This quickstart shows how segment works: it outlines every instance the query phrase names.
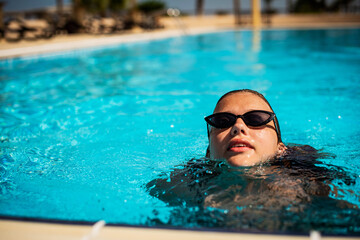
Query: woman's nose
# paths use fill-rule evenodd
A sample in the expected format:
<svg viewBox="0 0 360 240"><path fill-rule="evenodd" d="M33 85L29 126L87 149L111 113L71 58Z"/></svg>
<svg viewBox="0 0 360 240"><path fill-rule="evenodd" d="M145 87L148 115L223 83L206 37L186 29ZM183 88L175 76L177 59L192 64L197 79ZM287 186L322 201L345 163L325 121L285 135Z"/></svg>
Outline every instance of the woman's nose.
<svg viewBox="0 0 360 240"><path fill-rule="evenodd" d="M236 135L242 134L247 135L248 131L248 129L246 125L242 119L240 118L238 118L235 124L232 126L231 131L231 135L235 136Z"/></svg>

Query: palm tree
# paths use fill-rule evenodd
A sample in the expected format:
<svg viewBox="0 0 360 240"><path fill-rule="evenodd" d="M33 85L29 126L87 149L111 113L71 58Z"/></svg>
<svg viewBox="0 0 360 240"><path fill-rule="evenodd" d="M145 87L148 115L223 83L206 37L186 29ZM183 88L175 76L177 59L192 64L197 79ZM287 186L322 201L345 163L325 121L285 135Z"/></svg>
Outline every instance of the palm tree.
<svg viewBox="0 0 360 240"><path fill-rule="evenodd" d="M333 11L340 11L338 12L343 11L348 12L349 8L349 5L355 0L336 0L330 5L329 9Z"/></svg>
<svg viewBox="0 0 360 240"><path fill-rule="evenodd" d="M273 0L265 0L265 11L266 13L270 13L270 12L272 9L271 5L272 5Z"/></svg>
<svg viewBox="0 0 360 240"><path fill-rule="evenodd" d="M322 12L326 10L326 4L324 0L296 0L296 1L293 7L294 12L301 13L309 13Z"/></svg>
<svg viewBox="0 0 360 240"><path fill-rule="evenodd" d="M110 0L79 0L81 6L87 11L91 13L99 14L103 17L105 17L107 9L108 9L110 2Z"/></svg>
<svg viewBox="0 0 360 240"><path fill-rule="evenodd" d="M199 16L203 15L204 1L205 0L196 0L196 15Z"/></svg>
<svg viewBox="0 0 360 240"><path fill-rule="evenodd" d="M59 16L62 15L63 9L63 0L56 0L57 12Z"/></svg>
<svg viewBox="0 0 360 240"><path fill-rule="evenodd" d="M135 0L128 0L130 4L129 5L130 11L130 15L132 19L135 19L136 18L135 14L136 16L136 11L137 1Z"/></svg>
<svg viewBox="0 0 360 240"><path fill-rule="evenodd" d="M127 0L110 0L109 7L110 10L114 12L118 12L118 11L123 9L125 8L127 4ZM136 5L136 2L135 3Z"/></svg>
<svg viewBox="0 0 360 240"><path fill-rule="evenodd" d="M241 23L241 17L240 2L239 0L233 0L233 6L234 10L235 22L236 25L240 25Z"/></svg>
<svg viewBox="0 0 360 240"><path fill-rule="evenodd" d="M292 0L286 0L287 8L288 13L294 12L293 11L293 4Z"/></svg>
<svg viewBox="0 0 360 240"><path fill-rule="evenodd" d="M81 22L85 12L85 10L92 13L98 14L103 17L107 16L106 15L107 10L110 10L115 12L120 10L124 8L126 4L129 0L73 0L73 7L74 19L76 19L79 23ZM131 11L136 8L136 0L130 0ZM57 0L58 2L62 2L62 0Z"/></svg>
<svg viewBox="0 0 360 240"><path fill-rule="evenodd" d="M3 7L5 3L4 2L0 2L0 31L2 31L4 27L3 16ZM0 32L0 34L2 34L2 32ZM0 36L1 38L1 35Z"/></svg>
<svg viewBox="0 0 360 240"><path fill-rule="evenodd" d="M82 22L84 18L85 10L84 4L82 0L72 0L73 3L72 8L73 15L73 19L77 24L82 25Z"/></svg>
<svg viewBox="0 0 360 240"><path fill-rule="evenodd" d="M271 7L273 0L264 0L265 2L265 20L266 24L270 24L269 25L271 24L271 18L270 20L272 12L272 7Z"/></svg>

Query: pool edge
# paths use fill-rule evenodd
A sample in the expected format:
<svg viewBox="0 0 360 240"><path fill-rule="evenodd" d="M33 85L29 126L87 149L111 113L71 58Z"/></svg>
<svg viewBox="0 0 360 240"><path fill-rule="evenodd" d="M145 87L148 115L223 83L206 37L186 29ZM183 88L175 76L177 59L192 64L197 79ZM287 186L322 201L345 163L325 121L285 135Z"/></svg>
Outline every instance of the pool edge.
<svg viewBox="0 0 360 240"><path fill-rule="evenodd" d="M141 42L163 39L174 37L188 36L201 34L231 31L252 31L283 30L305 30L328 29L356 29L360 28L360 23L356 23L354 24L343 25L335 26L337 25L327 26L329 25L316 24L312 26L295 26L289 27L285 26L269 27L265 27L261 29L255 30L251 28L237 27L211 27L191 28L186 30L186 33L179 29L169 29L150 32L132 33L110 36L103 36L95 38L76 40L65 42L48 43L35 46L31 46L6 49L0 49L0 61L7 60L11 60L26 57L33 57L41 56L44 54L54 54L69 51L93 48L110 46L115 45L128 43Z"/></svg>
<svg viewBox="0 0 360 240"><path fill-rule="evenodd" d="M272 240L292 239L301 240L309 239L324 240L339 240L343 239L350 240L360 239L360 236L325 236L313 238L309 235L274 233L250 232L222 231L218 231L215 229L185 229L137 226L116 224L104 225L101 221L96 223L76 221L67 221L39 219L31 219L11 217L0 217L0 230L1 234L0 239L12 240L19 239L25 240L58 239L67 240L78 239L100 239L104 240L117 239L142 239L170 240L185 239L189 240L196 239L205 239L210 240L214 239L231 240L240 238L246 240L259 240L257 239Z"/></svg>
<svg viewBox="0 0 360 240"><path fill-rule="evenodd" d="M4 220L0 219L0 223L1 239L5 239L9 240L16 239L28 240L51 239L61 239L65 240L80 239L100 239L104 240L119 239L139 239L170 240L185 239L189 240L196 239L205 239L209 240L216 239L231 240L235 239L252 240L259 239L268 240L295 239L299 240L308 239L312 239L308 236L278 235L245 233L223 232L213 232L205 231L185 230L163 229L115 226L106 226L99 228L94 231L94 227L83 225L76 225L56 223L44 223L25 221ZM342 237L323 237L320 239L338 240L346 238L347 240L360 239L359 237Z"/></svg>

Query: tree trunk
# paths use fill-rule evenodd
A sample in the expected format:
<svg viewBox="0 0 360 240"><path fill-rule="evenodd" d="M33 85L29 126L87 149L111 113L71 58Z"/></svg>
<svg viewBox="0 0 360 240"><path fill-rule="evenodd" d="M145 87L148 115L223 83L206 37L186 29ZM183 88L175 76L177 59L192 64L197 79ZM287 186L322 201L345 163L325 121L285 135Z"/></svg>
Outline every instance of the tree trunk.
<svg viewBox="0 0 360 240"><path fill-rule="evenodd" d="M63 0L56 0L57 12L57 13L60 17L63 13Z"/></svg>
<svg viewBox="0 0 360 240"><path fill-rule="evenodd" d="M272 0L265 0L265 7L264 20L267 25L270 25L271 23L271 8L272 10L271 6Z"/></svg>
<svg viewBox="0 0 360 240"><path fill-rule="evenodd" d="M137 5L137 1L135 0L130 0L130 4L129 21L131 26L132 26L131 28L135 26L138 21Z"/></svg>
<svg viewBox="0 0 360 240"><path fill-rule="evenodd" d="M235 22L236 25L241 25L241 17L240 2L239 0L233 0L233 6L234 10Z"/></svg>
<svg viewBox="0 0 360 240"><path fill-rule="evenodd" d="M292 13L293 11L293 7L292 0L288 0L286 1L287 5L287 9L288 13Z"/></svg>
<svg viewBox="0 0 360 240"><path fill-rule="evenodd" d="M3 8L4 2L0 2L0 30L3 29L4 29L4 26L3 17L4 19L3 14Z"/></svg>
<svg viewBox="0 0 360 240"><path fill-rule="evenodd" d="M84 25L82 24L84 19L85 11L84 7L82 5L81 0L73 0L73 10L72 8L73 14L73 20L75 20L77 24L79 24L80 26Z"/></svg>
<svg viewBox="0 0 360 240"><path fill-rule="evenodd" d="M201 16L203 15L204 1L205 0L196 0L196 14L197 16Z"/></svg>
<svg viewBox="0 0 360 240"><path fill-rule="evenodd" d="M131 14L135 14L136 10L137 2L136 0L130 0L130 6L129 6Z"/></svg>

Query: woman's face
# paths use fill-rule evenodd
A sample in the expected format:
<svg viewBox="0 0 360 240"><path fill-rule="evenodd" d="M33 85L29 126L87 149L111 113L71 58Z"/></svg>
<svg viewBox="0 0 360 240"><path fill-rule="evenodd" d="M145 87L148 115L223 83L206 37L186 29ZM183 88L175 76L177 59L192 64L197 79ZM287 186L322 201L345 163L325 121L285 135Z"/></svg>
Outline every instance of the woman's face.
<svg viewBox="0 0 360 240"><path fill-rule="evenodd" d="M210 158L217 159L226 159L228 163L234 166L251 166L269 159L284 150L285 146L281 143L278 144L278 140L273 120L264 126L256 127L247 126L241 118L238 118L235 124L231 127L223 129L219 129L211 127L209 139ZM228 112L237 115L242 115L252 110L263 110L273 112L265 101L255 94L247 92L240 92L231 94L222 99L217 105L213 113Z"/></svg>

